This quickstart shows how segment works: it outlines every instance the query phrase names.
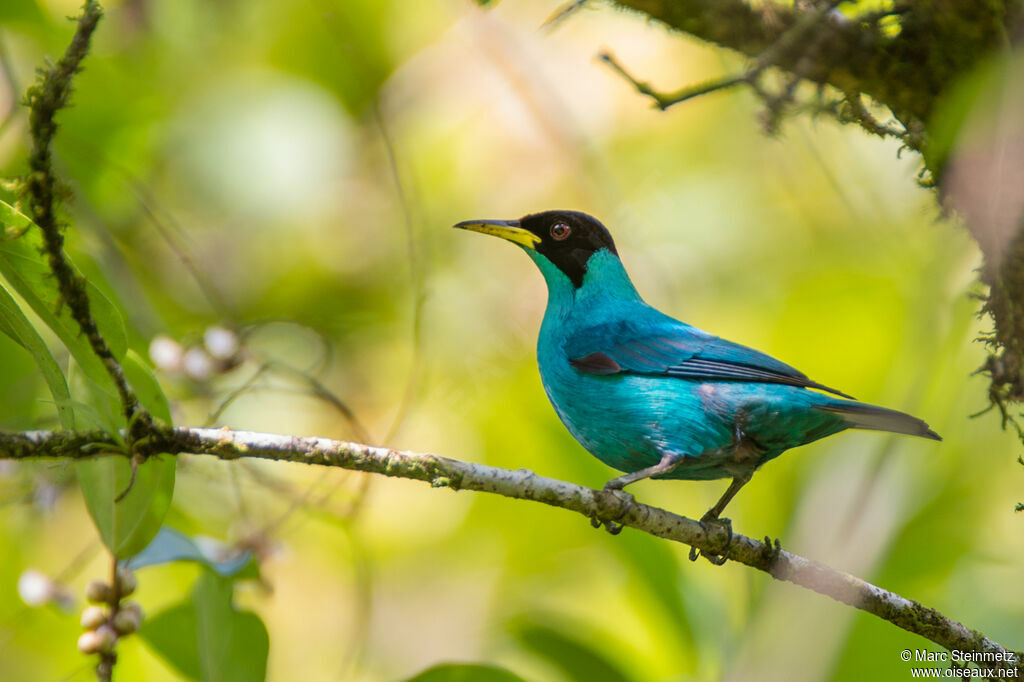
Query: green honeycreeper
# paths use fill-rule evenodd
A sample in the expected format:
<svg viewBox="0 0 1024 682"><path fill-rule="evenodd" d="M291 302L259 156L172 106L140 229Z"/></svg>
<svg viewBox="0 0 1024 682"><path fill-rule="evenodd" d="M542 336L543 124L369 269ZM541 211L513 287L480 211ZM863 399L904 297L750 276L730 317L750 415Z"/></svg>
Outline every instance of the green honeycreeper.
<svg viewBox="0 0 1024 682"><path fill-rule="evenodd" d="M756 350L720 338L668 316L645 303L632 284L607 229L594 217L575 211L545 211L514 220L470 220L454 227L497 236L519 245L540 269L550 293L538 340L538 362L543 386L561 421L584 448L607 465L625 473L604 485L613 492L647 477L699 480L729 478L733 480L719 501L702 518L702 523L717 522L726 505L761 465L790 449L851 428L892 432L942 440L925 422L904 413L855 401L849 396L816 382L794 368Z"/></svg>

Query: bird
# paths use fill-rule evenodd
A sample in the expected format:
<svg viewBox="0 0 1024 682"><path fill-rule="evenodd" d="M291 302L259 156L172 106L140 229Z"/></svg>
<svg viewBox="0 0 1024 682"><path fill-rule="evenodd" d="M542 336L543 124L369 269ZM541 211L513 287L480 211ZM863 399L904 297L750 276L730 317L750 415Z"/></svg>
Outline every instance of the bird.
<svg viewBox="0 0 1024 682"><path fill-rule="evenodd" d="M716 336L661 312L644 301L631 281L608 229L595 217L573 210L548 210L513 220L467 220L453 227L503 238L521 247L537 266L547 284L548 298L537 341L537 359L543 387L561 422L588 453L622 474L606 482L603 490L619 492L626 486L647 478L699 480L732 479L720 500L701 517L700 524L726 524L731 543L731 523L720 515L756 470L785 451L849 429L866 429L942 440L924 421L905 413L857 401L847 394L812 380L797 369L766 354ZM713 563L725 562L722 555L706 556ZM606 520L610 532L622 530Z"/></svg>

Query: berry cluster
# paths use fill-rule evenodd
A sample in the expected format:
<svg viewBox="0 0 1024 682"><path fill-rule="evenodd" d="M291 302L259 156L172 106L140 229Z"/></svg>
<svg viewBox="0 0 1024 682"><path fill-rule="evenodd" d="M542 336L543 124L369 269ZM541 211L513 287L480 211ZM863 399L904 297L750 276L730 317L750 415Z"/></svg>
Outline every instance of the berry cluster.
<svg viewBox="0 0 1024 682"><path fill-rule="evenodd" d="M112 655L118 640L138 630L143 617L142 609L136 601L121 601L134 592L137 585L134 572L122 565L117 568L115 580L113 585L101 580L93 580L86 586L86 598L92 604L85 608L81 617L81 625L86 631L78 638L78 649L85 654Z"/></svg>

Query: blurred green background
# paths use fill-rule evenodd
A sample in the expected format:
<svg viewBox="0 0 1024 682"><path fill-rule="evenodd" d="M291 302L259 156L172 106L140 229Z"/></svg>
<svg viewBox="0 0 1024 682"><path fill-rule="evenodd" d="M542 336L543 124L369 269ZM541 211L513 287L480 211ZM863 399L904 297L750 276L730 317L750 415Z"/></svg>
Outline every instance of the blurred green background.
<svg viewBox="0 0 1024 682"><path fill-rule="evenodd" d="M584 209L608 224L638 288L655 307L726 338L757 347L858 398L918 414L946 438L942 444L853 432L791 452L762 470L729 508L737 532L781 537L783 546L929 605L1010 647L1022 648L1024 533L1013 508L1024 486L1014 438L1000 431L997 416L968 417L985 406L986 380L969 376L984 360L971 292L980 256L963 230L940 219L933 194L917 186L918 158L853 128L803 117L790 119L774 139L759 132L755 99L743 91L713 94L661 114L593 56L605 46L638 75L668 90L740 69L740 60L598 3L551 30L537 29L559 5L556 0L508 0L487 11L466 0L412 3L395 0L111 0L55 144L57 170L71 187L69 249L78 264L124 308L132 346L143 355L161 334L189 348L218 324L243 334L243 363L204 379L157 371L174 402L176 423L370 440L599 486L614 473L584 452L562 428L542 392L533 353L546 290L533 265L512 246L449 229L459 219L512 217L549 208ZM909 680L901 649L935 647L882 621L743 567L687 562L686 549L628 530L613 538L574 515L540 505L339 471L182 457L169 526L257 550L264 580L244 587L239 601L262 616L270 633L269 680L399 680L444 660L495 663L531 680ZM0 469L0 680L88 680L92 663L75 650L83 584L107 571L103 553L68 468L49 461ZM8 177L26 171L27 122L19 100L43 60L63 53L77 0L4 0L0 7L0 172ZM53 407L29 355L5 338L0 340L0 427L11 430L54 427ZM726 486L721 482L641 482L637 499L694 517L709 507ZM138 599L150 615L182 597L199 571L194 565L141 569ZM72 610L27 607L18 596L18 577L30 567L62 580L78 602ZM175 680L175 673L135 636L120 645L119 679ZM362 429L323 396L328 391L354 412Z"/></svg>

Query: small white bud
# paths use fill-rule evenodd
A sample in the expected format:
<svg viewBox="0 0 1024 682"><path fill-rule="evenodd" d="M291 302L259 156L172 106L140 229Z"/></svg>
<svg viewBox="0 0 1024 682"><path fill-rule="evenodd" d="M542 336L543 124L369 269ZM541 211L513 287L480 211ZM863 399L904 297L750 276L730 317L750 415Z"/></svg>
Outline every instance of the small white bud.
<svg viewBox="0 0 1024 682"><path fill-rule="evenodd" d="M88 606L83 610L80 622L82 627L88 630L94 630L98 628L107 621L107 612L103 607L97 606Z"/></svg>
<svg viewBox="0 0 1024 682"><path fill-rule="evenodd" d="M102 636L93 630L88 630L80 635L77 643L77 647L82 654L94 654L99 652L101 644L103 640Z"/></svg>
<svg viewBox="0 0 1024 682"><path fill-rule="evenodd" d="M183 361L184 371L188 377L198 382L203 382L208 380L212 376L216 369L214 359L201 347L193 347L188 349L185 353Z"/></svg>
<svg viewBox="0 0 1024 682"><path fill-rule="evenodd" d="M137 581L134 572L130 570L127 566L122 564L118 566L117 570L119 594L122 597L128 596L134 592L137 586Z"/></svg>
<svg viewBox="0 0 1024 682"><path fill-rule="evenodd" d="M112 590L110 586L101 580L96 579L89 582L86 587L85 594L88 601L95 604L99 604L110 603L112 596Z"/></svg>
<svg viewBox="0 0 1024 682"><path fill-rule="evenodd" d="M33 569L28 569L21 574L18 580L17 587L19 595L25 604L32 607L42 606L51 601L57 591L55 583L52 579L41 572Z"/></svg>
<svg viewBox="0 0 1024 682"><path fill-rule="evenodd" d="M106 624L93 631L99 636L99 644L98 651L104 653L110 653L113 651L118 639L117 633L111 625Z"/></svg>
<svg viewBox="0 0 1024 682"><path fill-rule="evenodd" d="M119 635L123 636L137 631L141 622L141 609L130 609L121 607L115 615L112 621L112 626Z"/></svg>
<svg viewBox="0 0 1024 682"><path fill-rule="evenodd" d="M118 607L122 610L134 613L139 618L140 622L144 616L143 608L135 601L125 601Z"/></svg>
<svg viewBox="0 0 1024 682"><path fill-rule="evenodd" d="M212 357L218 360L225 361L231 360L239 352L240 342L238 336L234 331L220 326L212 326L207 329L204 334L204 344L207 350Z"/></svg>
<svg viewBox="0 0 1024 682"><path fill-rule="evenodd" d="M149 348L149 355L156 367L163 371L170 373L177 373L182 371L183 367L184 350L177 341L164 334L157 334L151 341Z"/></svg>

